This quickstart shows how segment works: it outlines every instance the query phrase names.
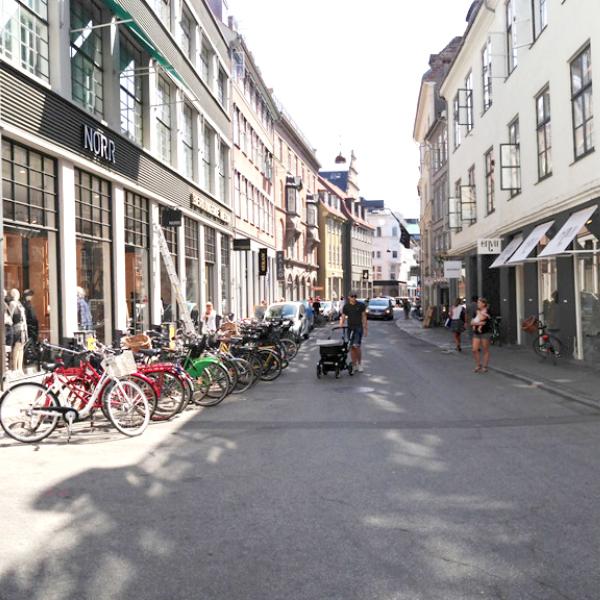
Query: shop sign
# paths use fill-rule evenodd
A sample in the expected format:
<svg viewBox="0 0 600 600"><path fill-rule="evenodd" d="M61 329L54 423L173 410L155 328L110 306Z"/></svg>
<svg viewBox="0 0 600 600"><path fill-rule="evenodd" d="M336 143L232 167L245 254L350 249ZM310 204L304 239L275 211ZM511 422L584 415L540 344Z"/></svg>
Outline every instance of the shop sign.
<svg viewBox="0 0 600 600"><path fill-rule="evenodd" d="M233 239L233 251L251 251L251 240L248 238Z"/></svg>
<svg viewBox="0 0 600 600"><path fill-rule="evenodd" d="M276 277L279 282L285 280L285 274L284 255L284 251L276 251Z"/></svg>
<svg viewBox="0 0 600 600"><path fill-rule="evenodd" d="M268 271L267 248L260 248L258 253L259 263L259 276L266 276Z"/></svg>
<svg viewBox="0 0 600 600"><path fill-rule="evenodd" d="M208 198L192 192L190 195L191 206L201 210L213 216L227 224L229 224L231 220L231 216L229 211L217 203Z"/></svg>
<svg viewBox="0 0 600 600"><path fill-rule="evenodd" d="M502 242L501 238L487 238L485 239L478 239L477 253L480 255L497 255L501 253L502 247Z"/></svg>
<svg viewBox="0 0 600 600"><path fill-rule="evenodd" d="M362 279L365 280L369 280L369 271L368 269L364 269L362 272Z"/></svg>
<svg viewBox="0 0 600 600"><path fill-rule="evenodd" d="M444 261L444 278L449 279L460 279L462 276L462 261Z"/></svg>
<svg viewBox="0 0 600 600"><path fill-rule="evenodd" d="M163 208L160 215L160 223L162 227L177 227L181 226L182 220L182 214L181 210L172 208Z"/></svg>
<svg viewBox="0 0 600 600"><path fill-rule="evenodd" d="M97 157L112 163L116 163L116 149L115 142L111 140L104 134L98 130L84 124L83 127L83 142L84 148L92 153Z"/></svg>

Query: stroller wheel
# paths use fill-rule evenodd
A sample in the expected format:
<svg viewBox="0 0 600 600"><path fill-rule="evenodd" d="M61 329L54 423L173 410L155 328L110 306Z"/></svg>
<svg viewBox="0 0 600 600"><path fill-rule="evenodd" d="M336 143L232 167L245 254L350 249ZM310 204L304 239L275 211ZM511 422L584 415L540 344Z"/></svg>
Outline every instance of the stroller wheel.
<svg viewBox="0 0 600 600"><path fill-rule="evenodd" d="M348 363L347 367L349 375L352 376L353 376L354 370L352 363Z"/></svg>
<svg viewBox="0 0 600 600"><path fill-rule="evenodd" d="M322 374L322 369L320 365L317 365L316 373L318 378L320 379Z"/></svg>

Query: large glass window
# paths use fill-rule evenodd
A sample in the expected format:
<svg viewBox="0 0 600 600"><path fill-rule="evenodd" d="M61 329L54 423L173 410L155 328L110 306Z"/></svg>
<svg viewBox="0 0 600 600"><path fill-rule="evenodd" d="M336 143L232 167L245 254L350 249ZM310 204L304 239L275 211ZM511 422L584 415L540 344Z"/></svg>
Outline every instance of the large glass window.
<svg viewBox="0 0 600 600"><path fill-rule="evenodd" d="M199 321L200 307L200 272L199 239L199 226L198 222L188 218L184 220L185 234L185 257L186 279L186 299L193 321L197 325Z"/></svg>
<svg viewBox="0 0 600 600"><path fill-rule="evenodd" d="M70 4L71 34L71 57L72 97L74 101L93 114L101 118L103 114L103 56L102 29L93 27L102 24L102 13L100 5L93 0L72 0Z"/></svg>
<svg viewBox="0 0 600 600"><path fill-rule="evenodd" d="M149 200L132 192L126 191L125 196L125 265L128 318L128 325L134 332L140 332L149 328L150 324L149 299L149 257L148 253L149 243Z"/></svg>
<svg viewBox="0 0 600 600"><path fill-rule="evenodd" d="M576 159L586 155L594 149L593 134L593 111L592 78L591 49L588 45L571 63L571 86L573 121L574 151Z"/></svg>
<svg viewBox="0 0 600 600"><path fill-rule="evenodd" d="M194 166L193 162L194 146L194 134L195 128L194 126L196 113L195 113L194 109L187 104L185 104L182 113L182 155L180 163L180 167L183 174L190 179L194 179Z"/></svg>
<svg viewBox="0 0 600 600"><path fill-rule="evenodd" d="M537 146L538 150L538 178L542 179L548 176L552 173L551 140L551 122L550 99L550 93L548 88L547 88L539 94L536 99Z"/></svg>
<svg viewBox="0 0 600 600"><path fill-rule="evenodd" d="M28 339L48 339L59 342L57 276L57 188L56 163L53 159L4 138L2 142L2 184L4 215L4 224L2 248L5 288L9 293L13 290L19 291L20 299L26 310ZM25 349L24 353L18 352L24 362L12 360L17 356L11 356L11 366L22 370L33 364L33 358ZM13 350L12 343L6 343L9 351ZM25 298L25 290L32 292Z"/></svg>
<svg viewBox="0 0 600 600"><path fill-rule="evenodd" d="M143 74L141 70L143 66L143 53L121 32L120 37L120 72L119 76L120 86L120 110L121 132L139 144L143 144Z"/></svg>
<svg viewBox="0 0 600 600"><path fill-rule="evenodd" d="M495 164L493 152L493 148L490 148L485 154L484 158L485 162L486 195L487 214L494 212L495 208Z"/></svg>
<svg viewBox="0 0 600 600"><path fill-rule="evenodd" d="M203 128L203 149L202 158L203 164L204 188L211 193L214 192L214 177L213 173L214 157L214 149L213 151L215 133L210 127L205 124Z"/></svg>
<svg viewBox="0 0 600 600"><path fill-rule="evenodd" d="M517 47L516 30L515 16L513 0L508 0L505 7L506 21L506 37L507 59L507 67L509 75L516 68L518 61Z"/></svg>
<svg viewBox="0 0 600 600"><path fill-rule="evenodd" d="M112 212L111 187L110 182L79 169L75 169L75 188L77 251L78 323L81 330L95 330L99 341L109 344L112 340L112 280L111 255L112 237L111 216Z"/></svg>
<svg viewBox="0 0 600 600"><path fill-rule="evenodd" d="M492 105L492 49L491 40L489 37L482 51L482 79L483 101L483 109L485 113Z"/></svg>
<svg viewBox="0 0 600 600"><path fill-rule="evenodd" d="M24 69L33 74L46 80L49 80L48 51L48 29L47 0L0 0L0 52L6 59L19 65Z"/></svg>
<svg viewBox="0 0 600 600"><path fill-rule="evenodd" d="M157 90L156 124L157 128L157 148L159 157L167 163L171 163L171 86L165 77L159 75L158 79Z"/></svg>
<svg viewBox="0 0 600 600"><path fill-rule="evenodd" d="M219 181L218 190L218 197L223 203L227 202L227 175L228 153L228 146L222 141L220 141L219 146L218 176Z"/></svg>
<svg viewBox="0 0 600 600"><path fill-rule="evenodd" d="M180 41L181 49L188 58L193 59L193 35L195 27L195 23L187 8L183 2L181 2L180 33Z"/></svg>
<svg viewBox="0 0 600 600"><path fill-rule="evenodd" d="M533 28L534 39L537 39L541 33L547 26L547 0L532 0Z"/></svg>
<svg viewBox="0 0 600 600"><path fill-rule="evenodd" d="M213 228L205 227L204 230L205 266L205 295L206 301L215 302L215 278L216 256L216 232Z"/></svg>

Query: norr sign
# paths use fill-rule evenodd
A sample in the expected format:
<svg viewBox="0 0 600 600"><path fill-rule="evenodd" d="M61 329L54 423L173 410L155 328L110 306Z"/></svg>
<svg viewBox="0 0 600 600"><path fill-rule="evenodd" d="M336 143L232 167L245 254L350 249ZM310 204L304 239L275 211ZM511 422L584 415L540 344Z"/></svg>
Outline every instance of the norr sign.
<svg viewBox="0 0 600 600"><path fill-rule="evenodd" d="M88 150L94 154L97 157L115 164L116 160L115 156L116 152L115 142L99 131L87 125L83 126L84 149Z"/></svg>

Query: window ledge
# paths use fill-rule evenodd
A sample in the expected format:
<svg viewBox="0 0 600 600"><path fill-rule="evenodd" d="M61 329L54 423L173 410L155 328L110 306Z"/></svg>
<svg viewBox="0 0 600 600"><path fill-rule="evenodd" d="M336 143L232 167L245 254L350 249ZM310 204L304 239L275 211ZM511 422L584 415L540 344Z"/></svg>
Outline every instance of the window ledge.
<svg viewBox="0 0 600 600"><path fill-rule="evenodd" d="M543 176L538 178L538 181L533 185L538 185L540 184L551 177L553 174L552 170L551 172L550 172Z"/></svg>
<svg viewBox="0 0 600 600"><path fill-rule="evenodd" d="M584 159L595 152L595 147L592 147L583 154L582 154L578 157L574 158L576 159L568 166L572 166Z"/></svg>

